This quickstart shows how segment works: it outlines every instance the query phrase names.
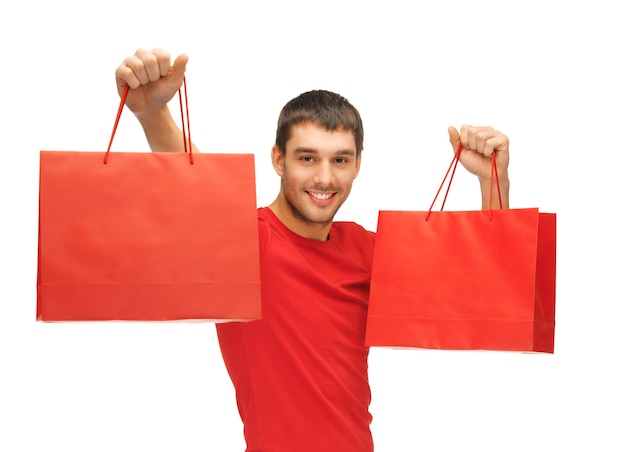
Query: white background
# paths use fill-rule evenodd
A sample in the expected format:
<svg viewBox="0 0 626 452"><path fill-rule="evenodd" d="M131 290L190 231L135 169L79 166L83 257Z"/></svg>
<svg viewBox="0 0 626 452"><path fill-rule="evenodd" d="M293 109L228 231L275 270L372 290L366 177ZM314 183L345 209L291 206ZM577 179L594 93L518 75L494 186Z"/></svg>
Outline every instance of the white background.
<svg viewBox="0 0 626 452"><path fill-rule="evenodd" d="M558 214L557 325L555 355L513 353L372 349L370 361L374 436L377 451L482 451L625 450L624 289L623 161L625 120L624 17L617 1L467 1L411 2L325 1L105 1L4 2L0 9L2 112L0 162L0 451L242 451L244 447L234 394L220 358L212 324L75 323L49 324L35 322L39 150L105 150L118 103L114 80L114 68L139 47L189 53L188 78L193 140L206 152L253 152L257 155L258 205L273 201L279 182L268 161L278 113L285 102L306 89L324 88L341 92L361 110L366 130L362 171L340 216L375 230L378 209L425 210L450 162L447 125L491 125L509 135L511 143L511 207L535 207ZM480 205L477 182L460 173L447 205L451 209L472 210ZM147 151L142 132L127 110L114 145L117 150Z"/></svg>

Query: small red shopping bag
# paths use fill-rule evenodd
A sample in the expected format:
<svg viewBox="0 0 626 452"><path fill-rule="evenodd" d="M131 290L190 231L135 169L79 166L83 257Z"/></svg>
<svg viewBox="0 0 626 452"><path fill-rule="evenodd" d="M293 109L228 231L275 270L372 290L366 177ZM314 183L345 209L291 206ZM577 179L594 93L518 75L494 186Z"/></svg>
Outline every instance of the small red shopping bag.
<svg viewBox="0 0 626 452"><path fill-rule="evenodd" d="M432 205L428 211L380 211L375 246L366 334L366 345L453 350L497 350L553 353L555 324L556 234L556 214L539 212L538 208L476 211L442 211L432 211ZM458 151L450 168L457 168Z"/></svg>

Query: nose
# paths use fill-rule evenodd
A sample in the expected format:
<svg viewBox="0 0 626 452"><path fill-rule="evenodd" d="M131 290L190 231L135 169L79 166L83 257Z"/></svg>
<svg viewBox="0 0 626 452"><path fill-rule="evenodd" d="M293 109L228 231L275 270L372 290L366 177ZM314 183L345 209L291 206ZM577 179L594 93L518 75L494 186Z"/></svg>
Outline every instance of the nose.
<svg viewBox="0 0 626 452"><path fill-rule="evenodd" d="M316 171L314 180L315 184L325 187L333 185L334 176L332 166L330 162L325 161L320 163L317 167L317 171Z"/></svg>

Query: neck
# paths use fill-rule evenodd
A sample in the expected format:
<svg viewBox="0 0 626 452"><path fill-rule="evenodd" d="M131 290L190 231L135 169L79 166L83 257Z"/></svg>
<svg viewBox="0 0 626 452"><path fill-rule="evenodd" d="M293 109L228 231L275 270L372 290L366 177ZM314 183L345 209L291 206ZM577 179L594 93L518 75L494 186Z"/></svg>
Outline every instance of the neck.
<svg viewBox="0 0 626 452"><path fill-rule="evenodd" d="M291 209L283 199L279 196L269 207L281 222L289 229L293 232L303 237L314 240L323 241L328 240L329 235L332 224L332 221L323 223L316 223L308 221L300 216Z"/></svg>

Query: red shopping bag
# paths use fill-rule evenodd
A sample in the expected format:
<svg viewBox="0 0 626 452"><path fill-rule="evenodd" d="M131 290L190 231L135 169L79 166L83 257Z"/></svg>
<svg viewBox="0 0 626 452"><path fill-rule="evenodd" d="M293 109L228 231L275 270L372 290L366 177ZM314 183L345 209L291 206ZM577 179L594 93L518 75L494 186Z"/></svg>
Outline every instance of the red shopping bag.
<svg viewBox="0 0 626 452"><path fill-rule="evenodd" d="M253 154L192 154L189 139L189 152L177 153L45 151L40 152L39 235L37 291L37 321L120 320L170 321L175 320L242 321L259 319L261 315L258 227ZM123 95L116 124L124 104Z"/></svg>
<svg viewBox="0 0 626 452"><path fill-rule="evenodd" d="M461 211L432 211L432 204L430 211L380 211L375 246L366 334L366 345L451 350L497 350L553 353L555 320L556 236L556 214L539 212L537 208L502 210ZM455 169L459 153L453 161Z"/></svg>

